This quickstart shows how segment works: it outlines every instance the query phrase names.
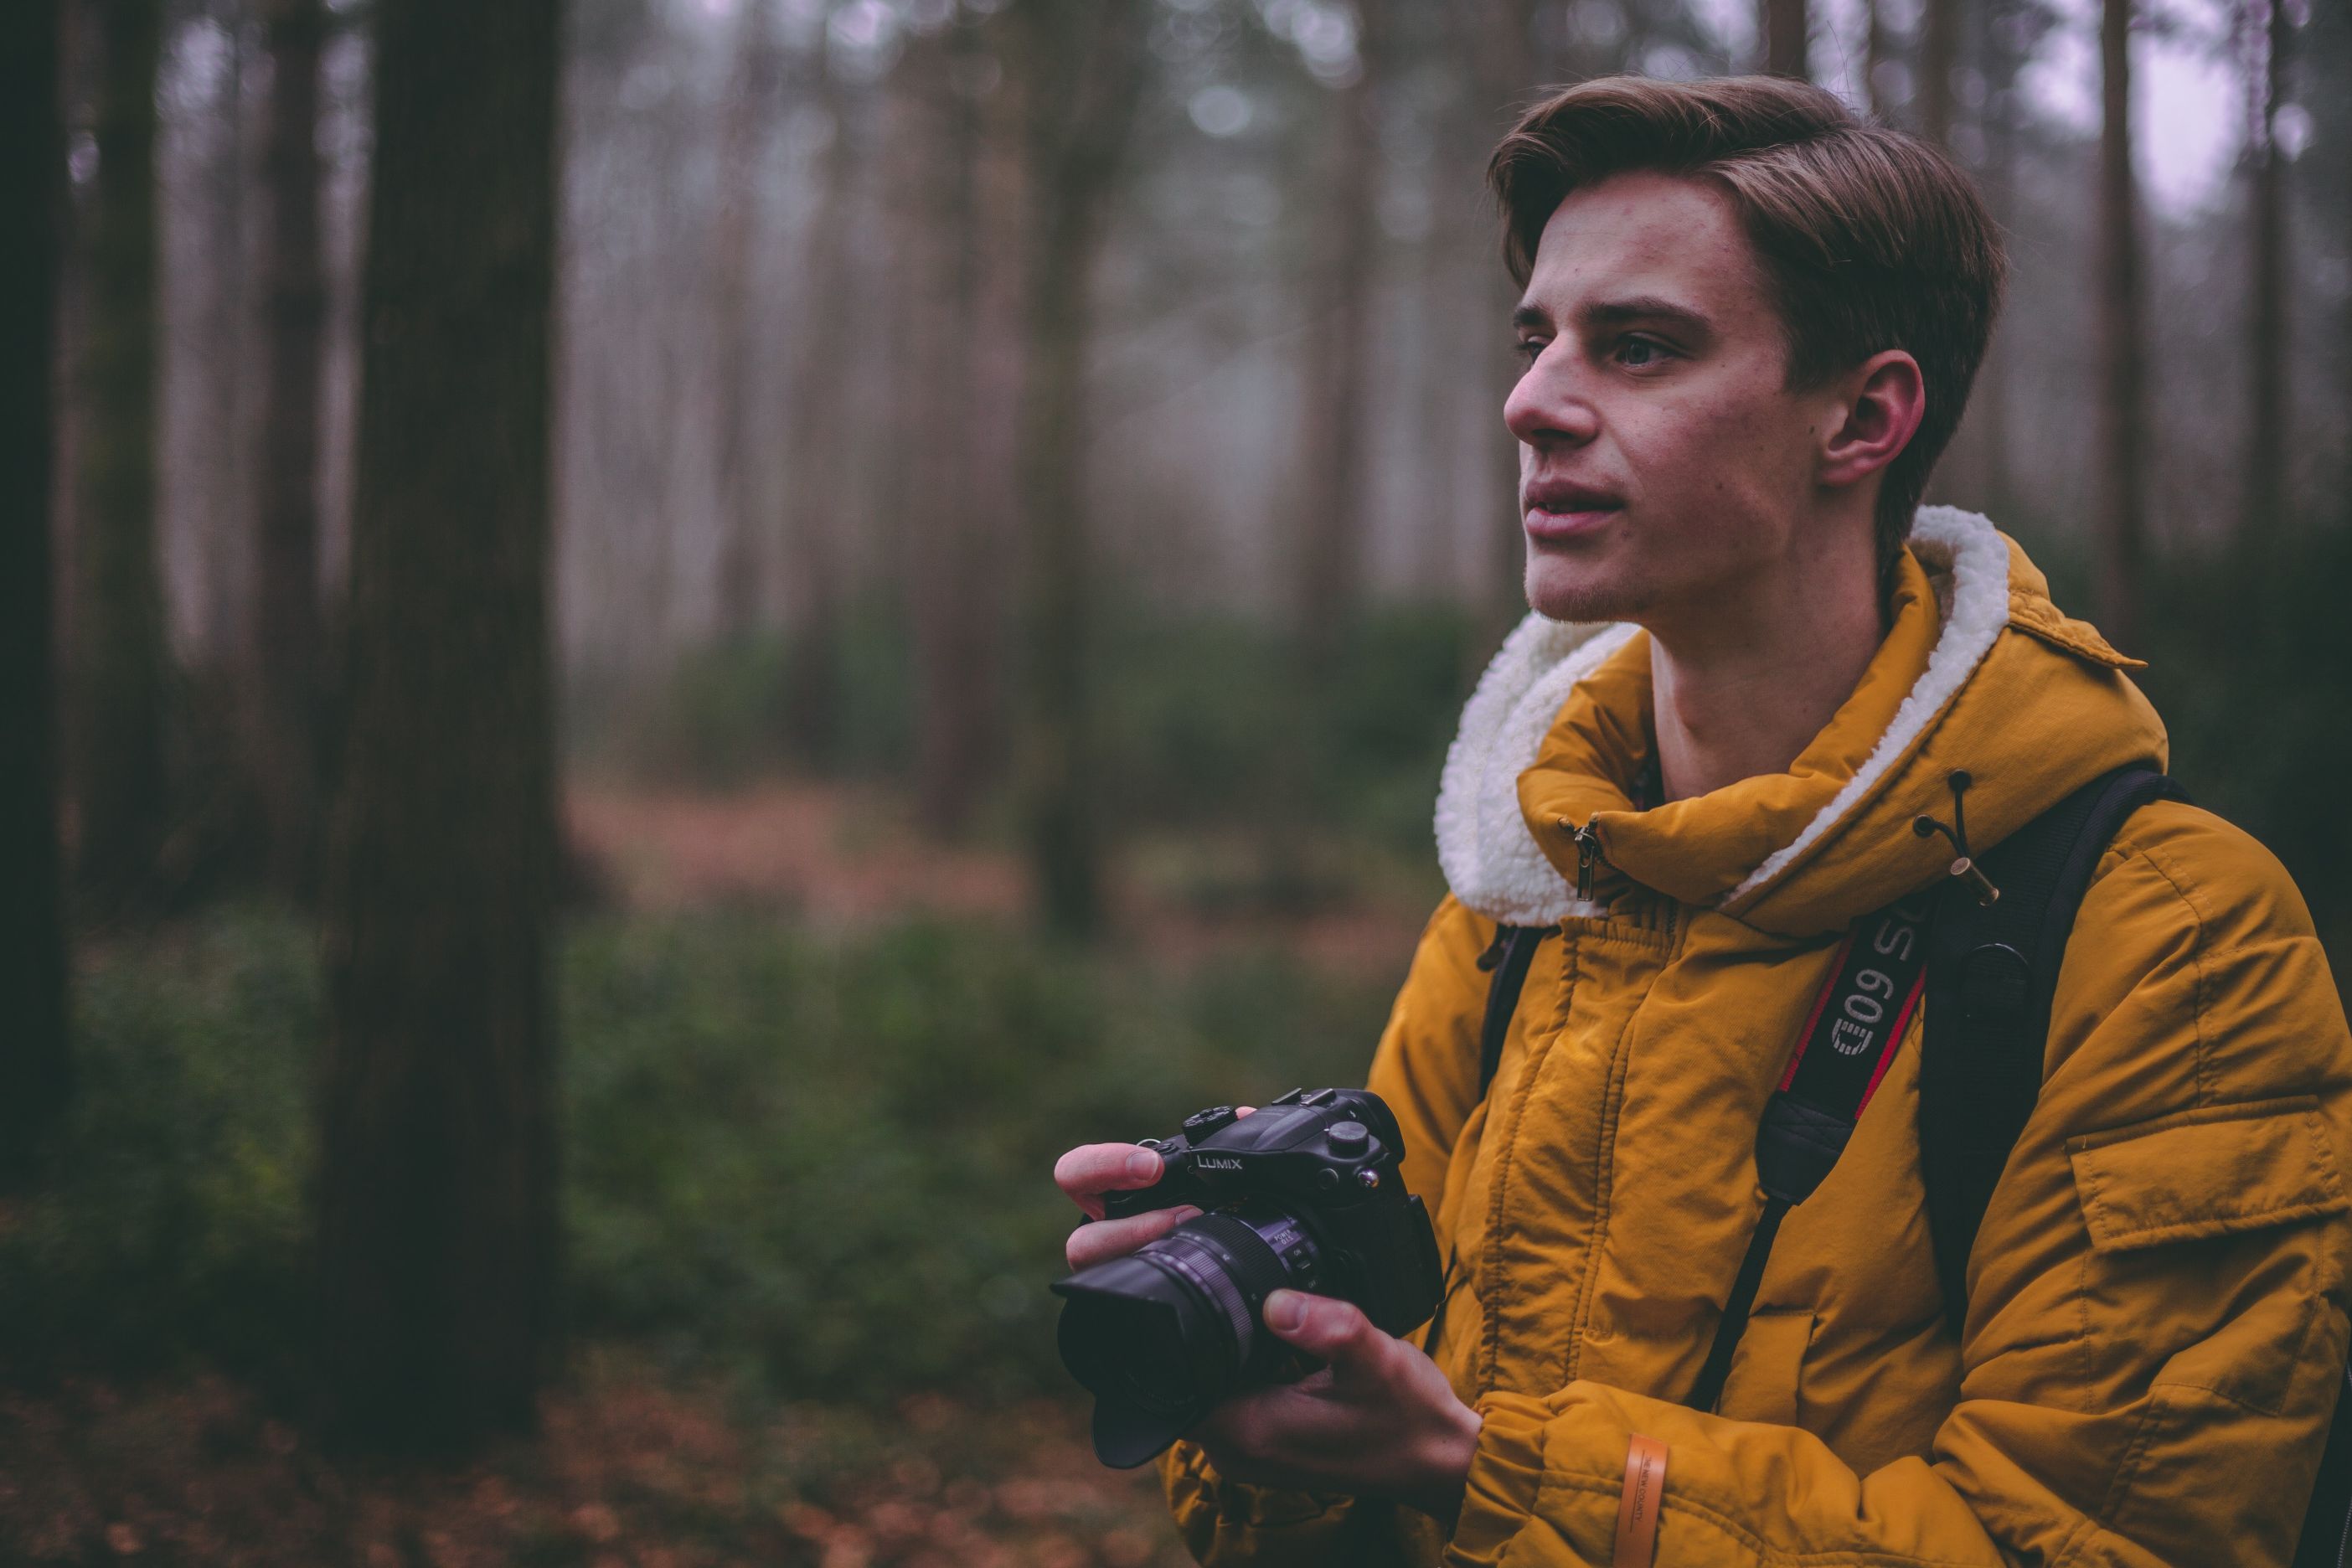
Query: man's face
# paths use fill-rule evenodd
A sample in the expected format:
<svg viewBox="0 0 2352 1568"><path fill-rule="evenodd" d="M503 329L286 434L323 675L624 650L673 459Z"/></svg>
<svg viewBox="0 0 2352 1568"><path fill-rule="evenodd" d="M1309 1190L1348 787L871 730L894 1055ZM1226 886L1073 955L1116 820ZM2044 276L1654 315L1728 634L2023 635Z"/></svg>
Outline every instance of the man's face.
<svg viewBox="0 0 2352 1568"><path fill-rule="evenodd" d="M1726 198L1706 184L1668 175L1629 172L1570 194L1546 224L1517 320L1520 354L1530 362L1505 403L1506 424L1520 442L1520 508L1528 544L1526 587L1530 605L1555 619L1631 619L1664 633L1724 612L1777 572L1801 566L1815 487L1818 442L1836 396L1786 389L1787 344L1755 258Z"/></svg>

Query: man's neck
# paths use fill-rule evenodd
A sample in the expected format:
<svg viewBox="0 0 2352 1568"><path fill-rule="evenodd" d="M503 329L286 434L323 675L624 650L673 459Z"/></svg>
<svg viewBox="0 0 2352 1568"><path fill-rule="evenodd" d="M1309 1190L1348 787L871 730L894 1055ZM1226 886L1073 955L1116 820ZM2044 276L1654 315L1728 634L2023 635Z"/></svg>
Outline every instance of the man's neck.
<svg viewBox="0 0 2352 1568"><path fill-rule="evenodd" d="M1747 778L1786 771L1853 693L1884 636L1874 563L1848 551L1838 557L1789 563L1785 570L1743 583L1735 600L1659 619L1651 630L1654 717L1664 798L1670 801L1703 795Z"/></svg>

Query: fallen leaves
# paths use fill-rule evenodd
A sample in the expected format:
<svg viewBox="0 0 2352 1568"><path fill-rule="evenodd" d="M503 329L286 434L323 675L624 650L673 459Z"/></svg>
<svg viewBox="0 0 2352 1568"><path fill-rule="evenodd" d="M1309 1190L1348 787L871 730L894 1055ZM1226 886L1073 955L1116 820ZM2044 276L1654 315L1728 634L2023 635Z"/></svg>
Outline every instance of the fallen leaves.
<svg viewBox="0 0 2352 1568"><path fill-rule="evenodd" d="M207 1568L495 1568L521 1563L614 1568L1170 1568L1183 1563L1150 1475L1103 1471L1082 1445L1083 1414L1054 1403L982 1410L929 1394L883 1412L804 1404L768 1406L720 1387L677 1389L618 1354L588 1359L574 1384L548 1397L539 1440L510 1445L444 1470L331 1459L290 1419L251 1390L211 1375L136 1391L81 1382L40 1395L0 1394L0 1561L30 1564L154 1559Z"/></svg>

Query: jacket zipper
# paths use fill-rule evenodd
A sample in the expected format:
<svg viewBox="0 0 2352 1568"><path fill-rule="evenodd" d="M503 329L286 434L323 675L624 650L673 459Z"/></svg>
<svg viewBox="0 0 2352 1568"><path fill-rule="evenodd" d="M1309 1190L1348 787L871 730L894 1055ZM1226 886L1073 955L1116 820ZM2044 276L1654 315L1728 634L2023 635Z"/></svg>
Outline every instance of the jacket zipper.
<svg viewBox="0 0 2352 1568"><path fill-rule="evenodd" d="M1575 830L1573 836L1578 850L1576 882L1577 896L1580 900L1591 901L1593 894L1596 863L1599 858L1600 848L1597 832L1591 822Z"/></svg>

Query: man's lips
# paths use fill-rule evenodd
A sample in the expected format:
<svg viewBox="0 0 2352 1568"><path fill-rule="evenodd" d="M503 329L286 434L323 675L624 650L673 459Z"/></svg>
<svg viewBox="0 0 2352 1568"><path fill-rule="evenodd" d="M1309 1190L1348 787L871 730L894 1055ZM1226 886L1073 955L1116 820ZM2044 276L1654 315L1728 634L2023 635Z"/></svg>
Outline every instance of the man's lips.
<svg viewBox="0 0 2352 1568"><path fill-rule="evenodd" d="M1532 483L1525 488L1524 526L1530 538L1539 541L1562 541L1591 533L1603 527L1623 508L1623 502L1613 495L1586 487L1555 480Z"/></svg>

